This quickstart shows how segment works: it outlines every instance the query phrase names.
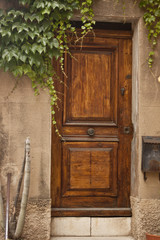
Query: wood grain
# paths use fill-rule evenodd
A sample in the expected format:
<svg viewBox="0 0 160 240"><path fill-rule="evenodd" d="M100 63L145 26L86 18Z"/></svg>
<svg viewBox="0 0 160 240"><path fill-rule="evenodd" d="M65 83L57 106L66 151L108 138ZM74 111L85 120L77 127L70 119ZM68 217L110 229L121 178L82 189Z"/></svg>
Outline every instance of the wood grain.
<svg viewBox="0 0 160 240"><path fill-rule="evenodd" d="M67 77L63 76L60 72L60 78L64 78L64 84L60 84L60 81L56 80L57 89L60 93L59 109L56 113L58 127L62 135L62 139L58 138L53 129L52 134L52 170L51 174L52 204L52 216L131 216L130 202L129 200L130 194L131 142L133 134L133 128L131 118L131 106L132 82L131 78L132 60L132 51L131 32L115 31L95 30L95 37L91 33L83 40L83 48L79 42L77 45L71 44L70 48L73 58L65 54L65 69ZM88 128L94 128L94 136L88 136ZM129 127L130 133L125 133L124 128ZM125 88L124 95L121 94L121 87Z"/></svg>
<svg viewBox="0 0 160 240"><path fill-rule="evenodd" d="M63 197L85 196L90 197L88 196L116 197L117 195L117 153L118 143L116 142L110 143L88 142L70 142L68 143L63 143L63 155L62 170L63 180L62 187ZM79 203L81 200L79 197Z"/></svg>

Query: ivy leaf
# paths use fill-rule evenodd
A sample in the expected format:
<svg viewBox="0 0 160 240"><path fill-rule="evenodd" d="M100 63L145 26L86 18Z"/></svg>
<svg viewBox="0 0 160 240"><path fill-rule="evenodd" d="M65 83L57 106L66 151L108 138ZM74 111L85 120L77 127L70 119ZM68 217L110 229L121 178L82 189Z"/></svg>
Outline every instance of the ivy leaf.
<svg viewBox="0 0 160 240"><path fill-rule="evenodd" d="M41 44L42 42L43 46L46 46L48 42L48 39L44 37L44 38L41 39Z"/></svg>
<svg viewBox="0 0 160 240"><path fill-rule="evenodd" d="M2 54L2 59L5 59L8 54L9 53L7 49L4 49L3 53Z"/></svg>
<svg viewBox="0 0 160 240"><path fill-rule="evenodd" d="M29 19L32 23L36 18L37 21L37 15L35 14L31 14L29 18Z"/></svg>
<svg viewBox="0 0 160 240"><path fill-rule="evenodd" d="M31 66L27 64L23 64L22 66L24 74L26 74L32 71L31 67L29 67Z"/></svg>
<svg viewBox="0 0 160 240"><path fill-rule="evenodd" d="M39 67L40 65L41 67L42 62L42 58L40 54L36 54L35 57L35 65Z"/></svg>
<svg viewBox="0 0 160 240"><path fill-rule="evenodd" d="M12 32L15 28L19 28L20 27L20 23L18 22L14 22L16 23L13 23L12 28Z"/></svg>
<svg viewBox="0 0 160 240"><path fill-rule="evenodd" d="M57 48L59 47L59 43L57 39L55 37L52 41L54 47Z"/></svg>
<svg viewBox="0 0 160 240"><path fill-rule="evenodd" d="M0 17L3 17L4 13L4 10L0 9Z"/></svg>
<svg viewBox="0 0 160 240"><path fill-rule="evenodd" d="M21 61L25 63L27 58L27 56L22 54L20 54L20 57L19 57Z"/></svg>
<svg viewBox="0 0 160 240"><path fill-rule="evenodd" d="M48 38L46 39L50 39L53 38L54 34L52 32L48 32L44 35Z"/></svg>
<svg viewBox="0 0 160 240"><path fill-rule="evenodd" d="M44 47L41 45L40 44L37 50L40 54L44 51L45 53L45 47Z"/></svg>
<svg viewBox="0 0 160 240"><path fill-rule="evenodd" d="M55 9L57 6L59 9L59 3L56 1L52 2L51 5L52 9Z"/></svg>
<svg viewBox="0 0 160 240"><path fill-rule="evenodd" d="M156 17L160 17L160 10L158 9L155 11L155 15Z"/></svg>
<svg viewBox="0 0 160 240"><path fill-rule="evenodd" d="M31 45L27 43L25 44L23 44L21 48L26 54L29 54L31 47Z"/></svg>
<svg viewBox="0 0 160 240"><path fill-rule="evenodd" d="M22 66L17 66L16 69L15 68L12 72L15 77L21 77L23 74L23 70Z"/></svg>
<svg viewBox="0 0 160 240"><path fill-rule="evenodd" d="M51 50L53 51L48 54L50 58L54 58L52 57L54 56L56 60L60 57L60 53L59 49L53 48L55 49Z"/></svg>
<svg viewBox="0 0 160 240"><path fill-rule="evenodd" d="M7 30L2 29L1 32L2 37L3 37L8 35L10 38L11 34L11 33L8 28Z"/></svg>
<svg viewBox="0 0 160 240"><path fill-rule="evenodd" d="M28 34L32 40L35 38L35 33L30 31L29 30Z"/></svg>
<svg viewBox="0 0 160 240"><path fill-rule="evenodd" d="M51 9L49 8L45 8L42 12L43 15L48 14L49 15L51 11Z"/></svg>
<svg viewBox="0 0 160 240"><path fill-rule="evenodd" d="M43 10L45 6L44 2L39 1L38 3L35 3L37 8L43 8Z"/></svg>
<svg viewBox="0 0 160 240"><path fill-rule="evenodd" d="M9 16L11 15L15 18L19 16L23 17L24 15L25 14L21 11L10 10L8 13L8 17Z"/></svg>
<svg viewBox="0 0 160 240"><path fill-rule="evenodd" d="M30 66L33 66L34 62L34 60L31 56L29 59L29 62Z"/></svg>
<svg viewBox="0 0 160 240"><path fill-rule="evenodd" d="M33 44L31 49L34 54L38 48L38 45L35 43Z"/></svg>

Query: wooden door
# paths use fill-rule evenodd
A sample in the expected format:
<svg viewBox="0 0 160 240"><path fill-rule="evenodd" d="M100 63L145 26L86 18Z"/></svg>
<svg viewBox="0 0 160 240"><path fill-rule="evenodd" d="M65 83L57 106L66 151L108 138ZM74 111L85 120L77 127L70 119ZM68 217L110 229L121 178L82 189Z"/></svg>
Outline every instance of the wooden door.
<svg viewBox="0 0 160 240"><path fill-rule="evenodd" d="M79 45L71 45L70 49L72 57L65 55L65 71L67 76L64 80L64 84L57 84L57 88L60 93L61 100L59 106L59 111L57 111L58 127L62 135L62 139L58 138L53 128L52 147L52 216L131 216L129 197L130 197L130 169L131 147L132 132L131 111L131 33L127 31L108 31L96 30L94 37L91 33L83 41L83 46Z"/></svg>

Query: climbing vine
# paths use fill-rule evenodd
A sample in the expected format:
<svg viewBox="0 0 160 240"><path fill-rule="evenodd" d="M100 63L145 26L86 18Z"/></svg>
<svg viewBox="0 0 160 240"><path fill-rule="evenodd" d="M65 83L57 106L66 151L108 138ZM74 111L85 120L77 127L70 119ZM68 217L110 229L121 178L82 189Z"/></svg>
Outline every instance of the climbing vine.
<svg viewBox="0 0 160 240"><path fill-rule="evenodd" d="M33 88L36 95L39 94L39 88L45 88L49 91L51 102L51 110L53 118L53 123L56 127L56 121L54 115L58 97L54 86L54 82L57 77L55 70L52 63L53 59L60 61L61 70L64 71L63 64L64 57L63 59L64 52L69 52L69 41L67 35L68 32L76 34L75 26L74 28L70 21L75 10L79 10L81 14L82 28L82 36L86 35L88 31L92 30L92 25L95 23L93 19L92 0L17 0L7 0L11 8L6 10L0 9L0 68L11 73L19 80L23 75L27 75L31 79ZM57 133L58 129L56 129Z"/></svg>
<svg viewBox="0 0 160 240"><path fill-rule="evenodd" d="M145 24L148 30L148 39L151 44L152 50L149 54L148 61L149 67L152 67L154 55L155 53L154 51L157 44L157 40L160 34L160 0L141 0L139 6L145 10L144 17Z"/></svg>
<svg viewBox="0 0 160 240"><path fill-rule="evenodd" d="M27 75L31 79L33 88L36 95L39 94L39 88L45 88L49 91L51 102L51 111L53 118L53 124L56 125L55 114L55 106L57 106L57 101L58 97L54 86L54 82L58 77L52 63L54 59L59 61L63 73L64 71L64 53L69 51L69 47L68 32L76 35L76 29L72 25L70 21L75 10L79 10L81 14L81 18L82 24L81 28L82 36L84 36L91 30L93 25L95 22L93 19L92 0L12 0L8 0L9 6L11 7L5 10L0 8L0 68L11 73L16 77L18 82L23 75ZM157 39L160 33L160 0L140 0L139 6L145 10L144 15L144 20L149 33L147 34L152 47L152 51L150 51L148 61L149 67L152 67L155 47L157 44ZM125 0L122 1L124 12L125 10ZM114 0L117 4L119 0Z"/></svg>
<svg viewBox="0 0 160 240"><path fill-rule="evenodd" d="M148 60L148 64L150 68L152 67L154 59L156 44L157 46L157 40L160 35L160 0L133 0L134 4L139 4L139 7L143 9L144 11L144 13L143 18L148 31L148 39L151 45L152 51L149 52ZM122 0L122 6L124 14L124 19L125 17L125 6L126 0ZM115 5L119 3L120 2L119 0L115 0Z"/></svg>

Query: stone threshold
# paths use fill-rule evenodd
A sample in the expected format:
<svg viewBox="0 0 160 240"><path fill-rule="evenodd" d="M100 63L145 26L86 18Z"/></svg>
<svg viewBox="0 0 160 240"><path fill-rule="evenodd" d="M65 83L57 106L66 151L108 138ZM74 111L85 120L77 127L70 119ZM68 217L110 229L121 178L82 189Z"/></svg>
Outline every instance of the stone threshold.
<svg viewBox="0 0 160 240"><path fill-rule="evenodd" d="M134 238L130 236L124 236L108 237L75 237L71 236L73 237L51 237L51 240L134 240Z"/></svg>

